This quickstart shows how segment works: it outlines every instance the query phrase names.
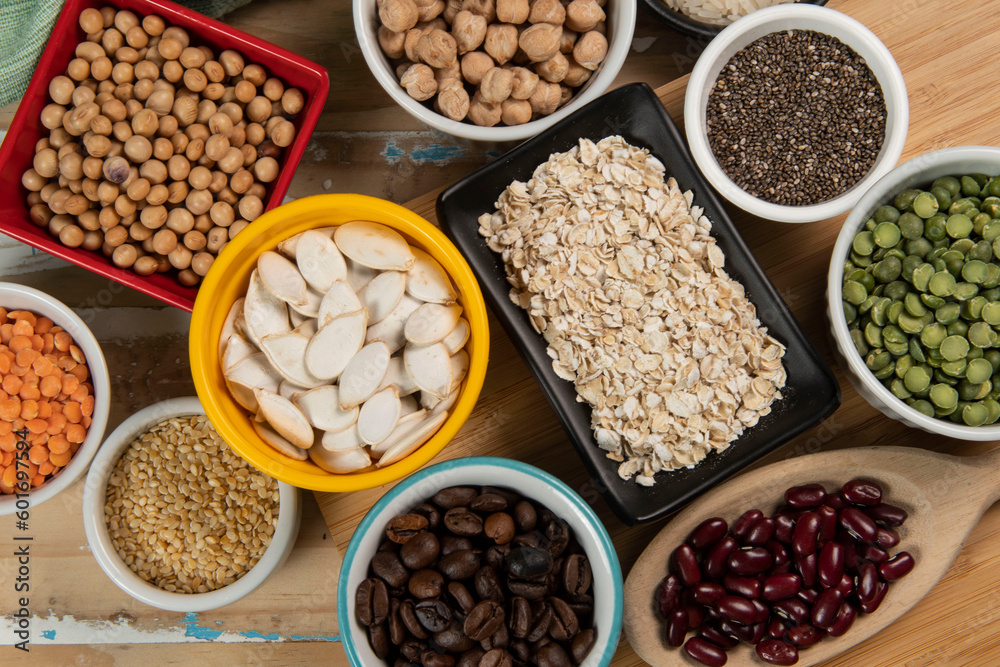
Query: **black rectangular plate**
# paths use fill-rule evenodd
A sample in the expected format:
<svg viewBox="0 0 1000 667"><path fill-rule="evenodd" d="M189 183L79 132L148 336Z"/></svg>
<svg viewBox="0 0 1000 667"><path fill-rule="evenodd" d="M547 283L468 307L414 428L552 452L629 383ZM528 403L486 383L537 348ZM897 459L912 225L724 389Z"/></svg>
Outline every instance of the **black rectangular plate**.
<svg viewBox="0 0 1000 667"><path fill-rule="evenodd" d="M651 89L642 83L625 86L602 96L559 123L449 187L437 200L438 222L468 260L491 307L537 379L593 479L615 514L627 524L654 519L674 510L792 438L823 420L841 404L840 389L833 375L762 270L688 153L687 147L670 117ZM618 478L616 462L609 460L595 442L590 425L590 406L577 401L574 385L554 375L544 339L532 329L526 312L511 302L503 262L478 233L478 216L493 212L499 195L513 180L528 181L537 166L547 161L551 153L568 151L583 137L596 142L609 135L620 135L632 145L649 149L666 167L665 177L675 177L682 191L691 190L713 225L712 233L726 257L726 270L743 285L767 331L788 348L783 361L789 377L781 400L774 404L772 412L746 431L725 452L714 452L695 467L657 473L654 487L646 487Z"/></svg>

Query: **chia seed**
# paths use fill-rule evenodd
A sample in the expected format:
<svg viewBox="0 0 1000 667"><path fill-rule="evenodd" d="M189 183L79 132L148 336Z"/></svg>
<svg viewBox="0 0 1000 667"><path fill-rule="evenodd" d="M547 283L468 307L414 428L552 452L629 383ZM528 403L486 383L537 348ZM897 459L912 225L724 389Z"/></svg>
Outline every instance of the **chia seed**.
<svg viewBox="0 0 1000 667"><path fill-rule="evenodd" d="M836 38L815 31L793 30L767 34L736 53L722 70L709 95L707 106L707 129L710 146L724 172L744 191L770 203L793 206L809 205L827 201L847 191L871 170L885 139L886 110L883 91L864 59Z"/></svg>

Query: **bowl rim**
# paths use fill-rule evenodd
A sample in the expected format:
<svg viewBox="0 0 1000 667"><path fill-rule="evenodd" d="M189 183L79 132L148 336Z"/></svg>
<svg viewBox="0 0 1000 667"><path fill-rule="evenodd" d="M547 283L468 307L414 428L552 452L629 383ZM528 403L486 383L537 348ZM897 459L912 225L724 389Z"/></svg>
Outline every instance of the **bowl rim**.
<svg viewBox="0 0 1000 667"><path fill-rule="evenodd" d="M915 184L928 181L922 175L930 168L941 168L950 161L967 160L981 160L995 163L1000 174L1000 147L968 145L941 149L918 155L898 166L871 186L848 216L839 233L832 253L827 282L827 313L831 331L846 363L848 372L883 403L885 407L898 415L904 422L929 432L969 441L991 441L1000 438L1000 423L975 427L926 416L896 397L872 374L854 348L844 317L840 315L844 261L848 255L847 248L864 222L877 207L886 201L883 191L894 192L908 182Z"/></svg>
<svg viewBox="0 0 1000 667"><path fill-rule="evenodd" d="M516 126L481 127L473 124L449 119L410 97L391 74L385 63L376 37L377 23L373 18L374 0L353 0L353 17L357 39L368 67L381 86L395 102L415 118L434 129L460 138L488 142L522 141L536 135L550 127L608 90L617 76L631 47L637 15L637 0L615 0L613 12L607 19L614 22L608 38L608 53L596 72L567 104L548 116Z"/></svg>
<svg viewBox="0 0 1000 667"><path fill-rule="evenodd" d="M884 43L861 22L839 11L820 5L794 3L777 5L758 10L730 24L711 41L697 61L687 84L684 105L685 134L693 157L706 178L731 203L758 217L785 223L807 223L831 218L849 211L875 182L893 169L902 154L908 130L909 118L909 104L905 81L896 61ZM707 96L702 94L715 80L724 63L715 66L724 52L746 35L770 24L776 24L772 33L791 28L785 24L808 20L815 24L799 28L820 31L833 27L851 34L850 38L838 39L854 51L861 44L877 59L879 67L886 71L886 80L878 79L888 108L896 108L896 114L889 119L882 148L870 171L847 191L827 201L805 206L791 206L775 204L750 195L734 183L719 165L709 144L707 134L703 129Z"/></svg>
<svg viewBox="0 0 1000 667"><path fill-rule="evenodd" d="M7 310L26 309L51 319L69 333L84 353L94 391L95 405L85 439L67 466L55 476L40 486L29 491L31 509L56 496L77 481L87 470L104 437L110 410L111 399L109 371L103 351L93 332L77 314L60 300L38 289L16 283L0 282L0 300L9 295L37 304L37 307L11 308ZM17 510L16 495L0 496L0 516L11 514Z"/></svg>
<svg viewBox="0 0 1000 667"><path fill-rule="evenodd" d="M295 200L263 214L254 224L260 223L254 235L239 235L226 246L203 281L192 315L189 354L196 391L215 427L237 453L253 465L276 479L294 479L295 486L323 492L344 492L361 490L390 483L415 471L441 452L459 431L473 410L484 383L489 354L489 328L485 303L481 290L467 261L442 231L411 210L389 201L365 195L341 193L316 195ZM218 362L217 355L218 341L208 341L213 312L219 308L215 299L217 285L229 277L228 272L241 253L287 219L313 212L338 208L353 209L376 214L375 221L390 227L415 240L420 247L437 259L444 256L457 270L457 274L446 270L454 283L467 292L468 298L462 303L464 316L471 326L470 339L476 338L470 357L470 365L459 396L448 418L432 437L413 453L386 467L346 474L300 470L287 465L286 456L276 451L263 454L244 447L243 438L220 406L228 398L217 395L209 373ZM268 248L275 247L280 238L268 237ZM335 226L330 222L301 228L297 231L320 226ZM297 232L289 232L282 239Z"/></svg>
<svg viewBox="0 0 1000 667"><path fill-rule="evenodd" d="M86 479L83 501L83 518L87 542L99 566L115 585L132 597L148 605L169 611L200 612L222 607L243 598L264 583L283 562L290 552L298 533L301 516L301 505L298 488L279 481L279 512L272 541L256 565L234 583L211 592L190 594L165 591L139 577L118 556L109 536L104 519L105 495L110 474L123 453L138 435L165 419L206 414L197 397L190 396L164 400L150 405L129 416L108 436L94 460Z"/></svg>
<svg viewBox="0 0 1000 667"><path fill-rule="evenodd" d="M624 583L618 555L605 526L591 507L563 481L545 470L518 460L492 456L473 456L448 460L423 469L407 477L388 491L370 508L354 531L343 558L338 579L337 605L340 636L351 665L365 667L358 659L357 648L350 624L352 619L347 609L352 609L348 580L362 543L371 533L375 523L383 512L405 491L426 481L430 478L472 467L495 468L499 471L532 477L550 487L583 517L594 540L594 548L606 556L609 562L613 601L612 617L613 621L612 631L596 664L604 666L610 664L621 638L624 603ZM497 486L505 486L509 478L498 478ZM594 655L588 655L587 664L594 664L591 659ZM532 498L537 504L543 501ZM594 577L598 576L595 568Z"/></svg>
<svg viewBox="0 0 1000 667"><path fill-rule="evenodd" d="M711 40L727 26L708 23L700 21L696 18L674 9L667 4L665 0L642 0L648 10L655 14L658 18L671 27L692 37ZM792 0L795 2L804 4L825 5L828 0Z"/></svg>

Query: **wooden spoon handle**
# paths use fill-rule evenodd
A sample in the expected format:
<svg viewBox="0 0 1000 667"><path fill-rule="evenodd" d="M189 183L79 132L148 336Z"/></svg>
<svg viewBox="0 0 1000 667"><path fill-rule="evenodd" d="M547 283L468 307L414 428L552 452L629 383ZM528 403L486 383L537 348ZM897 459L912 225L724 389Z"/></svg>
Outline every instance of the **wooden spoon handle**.
<svg viewBox="0 0 1000 667"><path fill-rule="evenodd" d="M1000 499L1000 447L988 453L966 459L967 464L970 468L970 484L981 489L984 500L982 507L983 512Z"/></svg>

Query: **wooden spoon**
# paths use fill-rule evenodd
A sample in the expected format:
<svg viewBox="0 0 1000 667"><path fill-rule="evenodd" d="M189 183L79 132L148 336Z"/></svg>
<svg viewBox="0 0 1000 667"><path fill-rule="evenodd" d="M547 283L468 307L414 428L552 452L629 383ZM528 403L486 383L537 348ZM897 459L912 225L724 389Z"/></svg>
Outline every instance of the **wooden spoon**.
<svg viewBox="0 0 1000 667"><path fill-rule="evenodd" d="M1000 497L1000 449L981 456L961 458L905 447L868 447L837 450L790 459L739 476L705 494L672 519L641 554L625 583L624 629L630 644L639 656L653 667L693 663L683 649L666 646L665 625L656 608L655 596L658 585L666 575L670 555L699 523L711 517L721 517L731 523L746 510L757 508L770 515L781 504L787 487L818 482L832 492L853 478L872 480L882 487L884 501L907 510L910 518L898 529L902 542L890 552L909 551L917 563L907 576L891 584L882 605L872 614L860 614L850 630L839 638L828 637L799 653L798 667L806 667L835 656L881 631L918 603L945 574L983 513ZM749 644L742 643L728 652L728 665L764 665Z"/></svg>

